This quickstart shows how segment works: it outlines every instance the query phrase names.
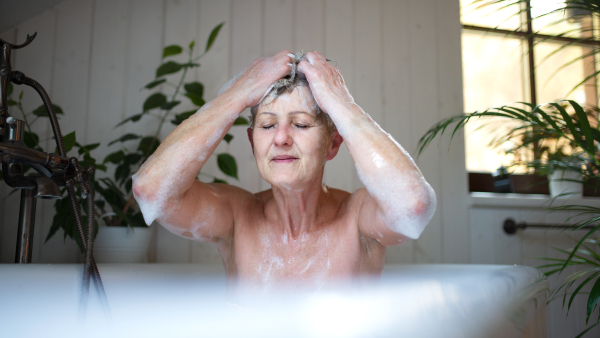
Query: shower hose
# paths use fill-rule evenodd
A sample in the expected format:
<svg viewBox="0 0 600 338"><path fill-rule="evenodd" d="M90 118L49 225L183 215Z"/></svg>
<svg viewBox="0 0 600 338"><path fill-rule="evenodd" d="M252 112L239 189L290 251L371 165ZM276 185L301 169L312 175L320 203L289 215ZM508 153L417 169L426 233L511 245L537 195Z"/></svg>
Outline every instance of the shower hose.
<svg viewBox="0 0 600 338"><path fill-rule="evenodd" d="M109 316L110 313L107 299L99 271L93 256L94 226L95 209L94 200L95 196L93 186L89 179L79 183L88 191L87 198L87 234L85 233L79 206L77 202L76 192L73 184L66 184L66 188L77 227L85 253L84 271L82 292L80 302L80 314L84 315L87 307L87 301L89 292L90 276L94 280L105 315ZM64 145L63 137L59 126L57 117L50 99L43 87L36 81L24 75L22 72L14 71L12 74L12 80L17 84L24 84L35 89L42 99L44 105L48 113L59 155L63 157L67 156ZM78 165L77 160L69 162L73 165Z"/></svg>

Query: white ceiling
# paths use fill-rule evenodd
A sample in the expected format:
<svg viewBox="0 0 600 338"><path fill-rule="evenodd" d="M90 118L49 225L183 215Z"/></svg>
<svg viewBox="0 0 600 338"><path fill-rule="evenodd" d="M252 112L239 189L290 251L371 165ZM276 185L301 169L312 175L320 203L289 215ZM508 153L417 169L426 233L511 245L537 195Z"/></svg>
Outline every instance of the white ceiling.
<svg viewBox="0 0 600 338"><path fill-rule="evenodd" d="M0 32L2 32L15 27L34 16L52 7L64 0L0 0Z"/></svg>

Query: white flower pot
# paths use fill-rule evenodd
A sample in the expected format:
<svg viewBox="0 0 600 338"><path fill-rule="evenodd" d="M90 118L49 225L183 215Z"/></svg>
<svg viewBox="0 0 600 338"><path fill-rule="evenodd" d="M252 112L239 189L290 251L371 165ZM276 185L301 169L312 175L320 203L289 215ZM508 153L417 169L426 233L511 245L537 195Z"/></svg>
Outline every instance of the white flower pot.
<svg viewBox="0 0 600 338"><path fill-rule="evenodd" d="M152 227L105 227L100 227L94 243L94 256L97 263L148 263L147 255L152 233Z"/></svg>
<svg viewBox="0 0 600 338"><path fill-rule="evenodd" d="M580 173L569 171L557 170L549 176L549 185L550 195L553 197L565 198L582 197L583 195L583 186L582 182L574 182L569 180L576 180L581 181L582 177Z"/></svg>

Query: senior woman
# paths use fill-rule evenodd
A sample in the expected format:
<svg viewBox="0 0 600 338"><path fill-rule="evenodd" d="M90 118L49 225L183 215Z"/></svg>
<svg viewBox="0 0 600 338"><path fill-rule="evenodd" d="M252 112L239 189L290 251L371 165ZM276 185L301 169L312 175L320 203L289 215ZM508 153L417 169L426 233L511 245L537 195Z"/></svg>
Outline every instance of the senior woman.
<svg viewBox="0 0 600 338"><path fill-rule="evenodd" d="M156 220L172 233L195 240L217 243L230 283L240 286L254 286L267 290L276 286L302 286L315 287L332 282L381 274L387 247L401 244L408 238L417 239L435 212L436 199L434 192L406 151L356 104L346 87L340 71L329 64L319 52L292 54L286 50L271 57L257 59L233 80L229 87L173 131L134 176L133 191L148 224ZM215 183L204 183L196 180L196 175L239 115L248 107L252 107L252 125L247 132L260 175L271 185L271 189L254 194L238 187ZM335 157L343 141L347 144L360 179L365 187L351 193L325 186L322 182L325 163Z"/></svg>

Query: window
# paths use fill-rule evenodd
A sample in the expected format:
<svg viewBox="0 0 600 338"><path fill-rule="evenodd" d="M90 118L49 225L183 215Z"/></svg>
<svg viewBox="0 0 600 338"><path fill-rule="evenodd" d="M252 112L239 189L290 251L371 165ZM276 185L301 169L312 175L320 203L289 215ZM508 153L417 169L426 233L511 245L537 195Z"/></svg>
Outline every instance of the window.
<svg viewBox="0 0 600 338"><path fill-rule="evenodd" d="M523 101L536 104L556 101L562 99L572 99L585 106L597 107L596 78L591 78L584 85L572 89L595 71L594 55L575 61L570 62L591 52L590 46L599 45L595 30L598 26L597 19L590 16L574 16L572 11L554 11L565 6L564 2L555 0L539 0L523 1L519 4L506 6L514 1L504 2L461 0L461 19L463 24L462 45L465 112L471 112L514 102ZM465 126L467 172L492 172L502 165L511 164L513 157L504 153L513 145L509 144L492 150L488 146L493 139L511 126L499 118L491 127L483 128L477 123L470 123Z"/></svg>

